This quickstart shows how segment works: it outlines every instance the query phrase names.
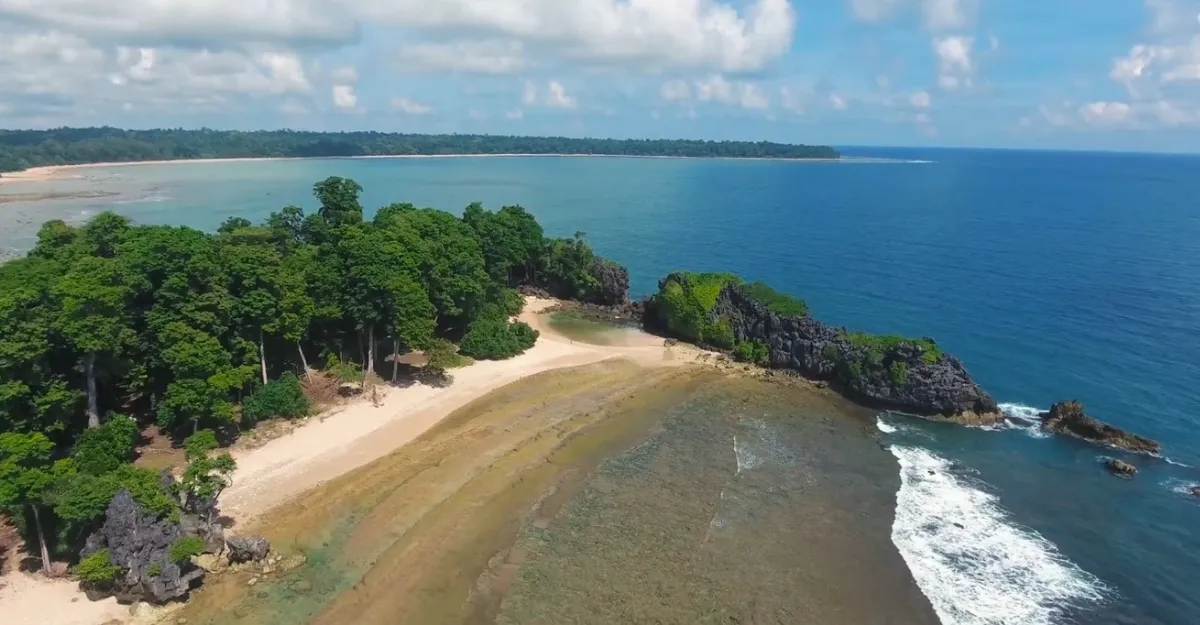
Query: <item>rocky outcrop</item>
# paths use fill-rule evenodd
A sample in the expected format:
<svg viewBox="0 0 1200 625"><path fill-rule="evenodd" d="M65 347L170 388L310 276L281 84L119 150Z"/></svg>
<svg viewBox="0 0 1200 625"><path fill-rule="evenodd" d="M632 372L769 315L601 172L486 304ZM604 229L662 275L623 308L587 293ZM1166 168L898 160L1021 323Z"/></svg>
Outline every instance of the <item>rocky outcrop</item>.
<svg viewBox="0 0 1200 625"><path fill-rule="evenodd" d="M1077 401L1067 401L1054 404L1049 411L1041 414L1041 428L1046 431L1075 437L1093 443L1125 450L1136 453L1159 454L1162 446L1156 441L1136 435L1111 425L1099 421L1085 414L1083 405Z"/></svg>
<svg viewBox="0 0 1200 625"><path fill-rule="evenodd" d="M607 306L622 306L628 304L629 278L628 270L623 266L604 258L596 257L589 272L599 282L591 298L591 303Z"/></svg>
<svg viewBox="0 0 1200 625"><path fill-rule="evenodd" d="M1105 463L1106 468L1113 474L1118 476L1131 478L1138 472L1134 465L1118 459L1110 458Z"/></svg>
<svg viewBox="0 0 1200 625"><path fill-rule="evenodd" d="M82 556L86 557L102 550L107 550L110 562L121 569L121 574L111 582L85 584L84 589L92 600L114 595L121 603L145 602L159 603L186 598L192 589L200 584L205 572L187 561L177 563L169 561L168 552L170 545L184 535L179 525L147 513L135 502L128 489L122 489L111 500L106 510L104 524L88 538Z"/></svg>
<svg viewBox="0 0 1200 625"><path fill-rule="evenodd" d="M794 370L808 378L833 382L847 395L866 404L921 416L943 418L974 425L987 425L1002 421L996 401L976 384L960 361L949 354L929 351L932 341L908 342L882 342L871 345L853 342L845 329L824 324L808 315L786 316L776 314L750 295L744 286L734 284L722 288L712 313L714 319L728 320L737 342L758 341L768 346L770 367ZM654 305L652 300L644 316L648 329L656 330Z"/></svg>
<svg viewBox="0 0 1200 625"><path fill-rule="evenodd" d="M270 551L270 543L261 536L230 538L226 543L228 550L228 558L231 563L257 562L266 558Z"/></svg>

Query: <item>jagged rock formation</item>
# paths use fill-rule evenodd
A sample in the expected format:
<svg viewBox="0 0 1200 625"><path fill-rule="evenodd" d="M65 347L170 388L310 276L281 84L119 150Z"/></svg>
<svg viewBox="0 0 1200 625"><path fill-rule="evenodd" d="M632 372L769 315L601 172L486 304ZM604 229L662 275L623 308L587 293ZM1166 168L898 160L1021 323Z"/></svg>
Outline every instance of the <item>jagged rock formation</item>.
<svg viewBox="0 0 1200 625"><path fill-rule="evenodd" d="M106 511L104 524L87 539L82 555L86 557L102 550L107 550L110 562L121 569L121 574L111 582L85 584L84 588L89 598L94 600L107 596L114 596L122 603L144 602L159 603L186 598L190 591L201 583L205 572L186 561L178 563L169 561L168 552L171 545L183 535L180 525L147 513L135 502L128 489L121 489L111 500Z"/></svg>
<svg viewBox="0 0 1200 625"><path fill-rule="evenodd" d="M975 425L991 424L1002 420L996 401L976 384L958 359L937 349L931 340L898 340L888 337L868 337L860 340L842 328L827 325L808 315L780 315L754 297L746 286L738 282L727 284L721 289L709 314L709 328L729 326L734 344L762 344L770 351L766 362L770 367L794 370L809 378L833 382L847 395L866 404L929 417L939 417ZM667 326L656 298L648 302L644 320L648 329L662 332ZM679 276L673 275L664 280L679 280Z"/></svg>
<svg viewBox="0 0 1200 625"><path fill-rule="evenodd" d="M623 266L607 259L596 257L590 269L591 275L596 278L599 283L591 302L604 306L622 306L628 303L629 277L628 270Z"/></svg>
<svg viewBox="0 0 1200 625"><path fill-rule="evenodd" d="M1125 477L1132 477L1138 472L1135 466L1131 464L1115 458L1111 458L1106 461L1105 465L1108 470L1115 475Z"/></svg>
<svg viewBox="0 0 1200 625"><path fill-rule="evenodd" d="M1126 450L1134 453L1157 454L1161 451L1161 445L1156 441L1136 435L1111 425L1099 421L1086 415L1082 403L1073 400L1054 404L1049 411L1041 414L1041 428L1046 431L1071 436L1097 444Z"/></svg>
<svg viewBox="0 0 1200 625"><path fill-rule="evenodd" d="M261 536L251 536L246 538L238 537L230 538L226 543L228 550L228 558L231 563L257 562L266 558L270 551L270 543Z"/></svg>

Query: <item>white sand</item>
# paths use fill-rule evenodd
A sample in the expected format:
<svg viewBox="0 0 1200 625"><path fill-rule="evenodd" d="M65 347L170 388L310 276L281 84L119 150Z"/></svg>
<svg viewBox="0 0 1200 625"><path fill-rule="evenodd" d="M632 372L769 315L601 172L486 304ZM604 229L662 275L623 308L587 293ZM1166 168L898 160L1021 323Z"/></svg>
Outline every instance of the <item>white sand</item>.
<svg viewBox="0 0 1200 625"><path fill-rule="evenodd" d="M237 456L238 467L231 486L221 496L221 511L243 526L268 510L320 484L369 463L410 442L458 408L494 390L525 377L553 369L584 365L611 358L628 358L649 366L672 365L695 361L701 351L683 344L666 350L661 339L647 334L618 346L597 346L573 341L550 331L536 314L554 303L550 300L529 298L522 319L542 332L537 344L523 355L504 361L484 361L453 371L453 385L441 389L420 385L388 391L379 408L362 399L323 419L313 419L290 434ZM72 582L48 580L39 576L18 575L0 593L0 625L101 625L112 619L129 618L128 610L111 599L90 603Z"/></svg>

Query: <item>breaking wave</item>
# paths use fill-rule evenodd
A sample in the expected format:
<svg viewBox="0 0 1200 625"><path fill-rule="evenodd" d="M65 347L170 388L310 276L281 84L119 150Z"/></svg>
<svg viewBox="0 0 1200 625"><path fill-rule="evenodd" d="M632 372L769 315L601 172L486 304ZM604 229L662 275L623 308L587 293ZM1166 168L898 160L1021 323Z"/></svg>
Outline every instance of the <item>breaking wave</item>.
<svg viewBox="0 0 1200 625"><path fill-rule="evenodd" d="M952 474L950 462L922 448L893 445L890 449L900 462L902 486L898 493L892 538L921 590L928 597L943 625L1053 625L1059 622L1067 608L1103 600L1107 592L1100 581L1065 558L1054 545L1033 530L1014 524L995 497L966 478Z"/></svg>

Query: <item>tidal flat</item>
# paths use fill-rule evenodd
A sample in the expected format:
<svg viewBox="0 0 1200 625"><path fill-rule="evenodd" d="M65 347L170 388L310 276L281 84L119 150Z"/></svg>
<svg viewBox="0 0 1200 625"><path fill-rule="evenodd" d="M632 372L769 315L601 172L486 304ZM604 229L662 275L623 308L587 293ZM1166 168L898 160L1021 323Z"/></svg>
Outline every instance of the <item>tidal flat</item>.
<svg viewBox="0 0 1200 625"><path fill-rule="evenodd" d="M248 574L228 574L210 581L177 616L206 624L313 624L720 623L934 624L938 623L889 538L898 480L893 457L875 441L873 415L823 391L780 384L697 366L647 368L627 361L611 361L539 374L500 389L456 411L418 439L386 457L317 488L257 519L256 526L283 553L304 553L307 565L282 577L260 579L251 587Z"/></svg>

